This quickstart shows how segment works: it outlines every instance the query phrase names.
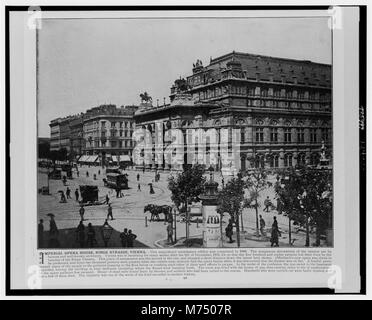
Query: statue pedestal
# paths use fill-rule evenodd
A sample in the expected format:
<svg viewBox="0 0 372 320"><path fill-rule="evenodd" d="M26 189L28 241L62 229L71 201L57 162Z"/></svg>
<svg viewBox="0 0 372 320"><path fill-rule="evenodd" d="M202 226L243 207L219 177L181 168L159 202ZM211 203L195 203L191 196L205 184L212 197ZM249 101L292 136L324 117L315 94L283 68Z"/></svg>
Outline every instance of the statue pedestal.
<svg viewBox="0 0 372 320"><path fill-rule="evenodd" d="M203 247L214 248L220 247L221 240L220 223L220 216L217 212L217 206L203 205L202 211L203 215L204 226L203 239Z"/></svg>

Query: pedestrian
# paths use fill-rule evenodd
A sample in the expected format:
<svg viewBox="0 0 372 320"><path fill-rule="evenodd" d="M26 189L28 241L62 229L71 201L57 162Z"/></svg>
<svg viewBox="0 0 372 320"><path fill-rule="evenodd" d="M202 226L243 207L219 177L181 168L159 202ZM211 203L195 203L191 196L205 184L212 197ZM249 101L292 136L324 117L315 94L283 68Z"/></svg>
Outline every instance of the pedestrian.
<svg viewBox="0 0 372 320"><path fill-rule="evenodd" d="M67 202L66 197L63 191L59 192L61 193L60 203L66 203Z"/></svg>
<svg viewBox="0 0 372 320"><path fill-rule="evenodd" d="M57 227L56 223L54 219L54 214L50 213L48 214L47 214L50 218L49 231L49 236L48 247L51 248L56 248L60 247L60 244L58 239L59 231Z"/></svg>
<svg viewBox="0 0 372 320"><path fill-rule="evenodd" d="M94 247L95 243L96 245L97 243L95 236L95 232L94 228L91 223L88 224L87 237L87 243L88 247Z"/></svg>
<svg viewBox="0 0 372 320"><path fill-rule="evenodd" d="M226 237L230 238L229 239L229 243L233 243L234 242L232 238L233 234L233 227L232 220L230 219L228 224L226 228L225 229Z"/></svg>
<svg viewBox="0 0 372 320"><path fill-rule="evenodd" d="M77 169L77 173L76 171L77 174L77 177L79 177L79 171Z"/></svg>
<svg viewBox="0 0 372 320"><path fill-rule="evenodd" d="M67 181L67 177L65 176L63 176L63 185L66 186Z"/></svg>
<svg viewBox="0 0 372 320"><path fill-rule="evenodd" d="M43 221L44 223L43 219L41 219L39 220L38 229L38 246L39 248L43 248L44 246L44 230Z"/></svg>
<svg viewBox="0 0 372 320"><path fill-rule="evenodd" d="M167 237L168 243L174 244L173 243L173 231L172 224L169 223L167 227Z"/></svg>
<svg viewBox="0 0 372 320"><path fill-rule="evenodd" d="M112 208L110 203L109 202L108 207L107 212L108 210L107 217L107 221L110 216L112 221L113 220L114 220L112 212Z"/></svg>
<svg viewBox="0 0 372 320"><path fill-rule="evenodd" d="M128 229L126 228L125 227L122 233L120 233L120 236L122 247L128 247Z"/></svg>
<svg viewBox="0 0 372 320"><path fill-rule="evenodd" d="M265 227L265 221L262 217L262 215L258 216L261 218L259 219L260 225L260 231L262 236L266 236Z"/></svg>
<svg viewBox="0 0 372 320"><path fill-rule="evenodd" d="M279 230L277 221L275 215L274 217L274 221L272 225L271 236L270 243L271 241L271 246L272 248L275 244L276 247L279 247L279 239L278 239L281 234Z"/></svg>
<svg viewBox="0 0 372 320"><path fill-rule="evenodd" d="M71 189L70 191L69 187L67 187L66 192L67 199L72 199L71 196Z"/></svg>
<svg viewBox="0 0 372 320"><path fill-rule="evenodd" d="M141 191L141 186L139 182L138 185L137 191Z"/></svg>
<svg viewBox="0 0 372 320"><path fill-rule="evenodd" d="M141 180L140 179L140 174L138 172L137 177L137 181Z"/></svg>
<svg viewBox="0 0 372 320"><path fill-rule="evenodd" d="M264 205L265 207L263 211L269 212L269 209L271 205L271 202L269 196L267 196L267 197L264 201Z"/></svg>
<svg viewBox="0 0 372 320"><path fill-rule="evenodd" d="M84 218L85 210L83 205L81 205L79 210L80 218L81 216L81 221L84 221Z"/></svg>
<svg viewBox="0 0 372 320"><path fill-rule="evenodd" d="M109 199L110 201L108 194L106 194L105 203L105 204L109 204Z"/></svg>
<svg viewBox="0 0 372 320"><path fill-rule="evenodd" d="M101 172L99 171L101 170L98 170L98 174L99 176Z"/></svg>
<svg viewBox="0 0 372 320"><path fill-rule="evenodd" d="M79 244L80 247L84 247L85 241L85 227L82 220L81 220L76 230L77 235L77 239L76 239Z"/></svg>
<svg viewBox="0 0 372 320"><path fill-rule="evenodd" d="M134 241L137 237L136 235L132 233L132 230L129 230L128 232L127 243L128 247L133 247L134 245Z"/></svg>
<svg viewBox="0 0 372 320"><path fill-rule="evenodd" d="M281 200L278 196L277 198L277 210L279 215L283 214L282 213L283 208Z"/></svg>
<svg viewBox="0 0 372 320"><path fill-rule="evenodd" d="M76 201L79 201L79 192L77 188L75 191L75 197Z"/></svg>
<svg viewBox="0 0 372 320"><path fill-rule="evenodd" d="M86 173L86 177L89 177L89 172L87 171Z"/></svg>
<svg viewBox="0 0 372 320"><path fill-rule="evenodd" d="M118 187L116 187L116 198L119 198L120 196L120 188Z"/></svg>
<svg viewBox="0 0 372 320"><path fill-rule="evenodd" d="M155 193L153 187L152 183L149 183L150 189L150 194L154 194Z"/></svg>

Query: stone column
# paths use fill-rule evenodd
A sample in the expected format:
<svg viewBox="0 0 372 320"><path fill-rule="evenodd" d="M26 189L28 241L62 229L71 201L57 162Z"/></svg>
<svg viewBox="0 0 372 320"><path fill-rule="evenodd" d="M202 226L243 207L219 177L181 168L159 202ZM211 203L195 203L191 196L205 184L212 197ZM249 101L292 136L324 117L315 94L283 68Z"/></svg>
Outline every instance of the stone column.
<svg viewBox="0 0 372 320"><path fill-rule="evenodd" d="M279 168L283 168L284 166L284 153L285 152L281 151L279 153Z"/></svg>

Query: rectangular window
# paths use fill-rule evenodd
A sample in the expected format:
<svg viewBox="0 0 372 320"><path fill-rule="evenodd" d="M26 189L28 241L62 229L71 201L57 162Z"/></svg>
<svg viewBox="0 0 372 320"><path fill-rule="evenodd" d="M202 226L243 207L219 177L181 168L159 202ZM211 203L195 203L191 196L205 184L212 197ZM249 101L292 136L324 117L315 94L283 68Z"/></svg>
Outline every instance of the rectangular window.
<svg viewBox="0 0 372 320"><path fill-rule="evenodd" d="M264 135L263 128L256 128L256 142L262 142L265 140L263 139Z"/></svg>
<svg viewBox="0 0 372 320"><path fill-rule="evenodd" d="M298 130L297 137L298 143L303 143L305 142L304 135L305 137L304 131L304 130L305 129L301 128L299 129Z"/></svg>
<svg viewBox="0 0 372 320"><path fill-rule="evenodd" d="M278 140L278 129L276 128L271 128L270 131L270 141L273 142L277 142Z"/></svg>
<svg viewBox="0 0 372 320"><path fill-rule="evenodd" d="M291 142L291 128L285 128L284 131L284 142L289 143Z"/></svg>

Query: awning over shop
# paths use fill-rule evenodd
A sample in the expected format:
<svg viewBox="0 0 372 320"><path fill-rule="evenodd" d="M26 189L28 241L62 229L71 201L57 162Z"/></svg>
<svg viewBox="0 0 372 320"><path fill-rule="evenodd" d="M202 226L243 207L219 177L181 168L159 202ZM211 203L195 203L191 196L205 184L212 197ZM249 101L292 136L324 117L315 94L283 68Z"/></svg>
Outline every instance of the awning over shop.
<svg viewBox="0 0 372 320"><path fill-rule="evenodd" d="M79 158L78 162L86 162L86 161L89 156L85 155L83 155Z"/></svg>
<svg viewBox="0 0 372 320"><path fill-rule="evenodd" d="M91 163L96 162L98 158L98 155L84 155L79 158L78 162Z"/></svg>
<svg viewBox="0 0 372 320"><path fill-rule="evenodd" d="M93 163L97 161L98 157L98 155L92 155L91 157L90 155L86 161L87 162Z"/></svg>
<svg viewBox="0 0 372 320"><path fill-rule="evenodd" d="M121 156L120 157L120 161L125 162L130 162L131 160L129 155L123 155Z"/></svg>

